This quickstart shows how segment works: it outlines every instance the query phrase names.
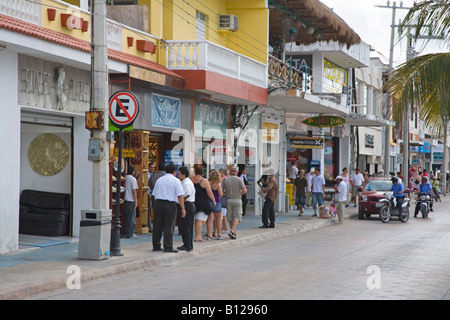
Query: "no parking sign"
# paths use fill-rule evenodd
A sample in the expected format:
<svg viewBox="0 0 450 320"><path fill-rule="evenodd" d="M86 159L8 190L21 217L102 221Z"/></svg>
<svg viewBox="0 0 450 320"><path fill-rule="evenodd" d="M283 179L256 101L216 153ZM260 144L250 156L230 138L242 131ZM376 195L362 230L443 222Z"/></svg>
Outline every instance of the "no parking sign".
<svg viewBox="0 0 450 320"><path fill-rule="evenodd" d="M138 101L135 95L129 91L123 90L115 93L110 97L109 102L109 118L112 124L118 128L123 129L128 127L132 125L138 114L139 110L139 106Z"/></svg>

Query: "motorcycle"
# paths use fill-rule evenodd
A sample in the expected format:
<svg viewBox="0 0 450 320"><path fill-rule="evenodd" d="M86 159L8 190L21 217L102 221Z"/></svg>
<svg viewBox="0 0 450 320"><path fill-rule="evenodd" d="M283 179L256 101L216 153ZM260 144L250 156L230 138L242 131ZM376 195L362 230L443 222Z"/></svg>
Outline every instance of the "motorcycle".
<svg viewBox="0 0 450 320"><path fill-rule="evenodd" d="M422 213L422 218L427 218L430 211L431 207L432 198L428 194L424 193L418 193L416 201L416 208L418 207L420 212Z"/></svg>
<svg viewBox="0 0 450 320"><path fill-rule="evenodd" d="M402 211L403 212L399 213L397 207L397 200L394 196L392 192L385 192L385 198L378 201L382 204L380 208L380 220L384 223L388 223L392 216L398 216L400 221L405 224L409 219L409 203L410 199L405 197L403 201L402 207Z"/></svg>

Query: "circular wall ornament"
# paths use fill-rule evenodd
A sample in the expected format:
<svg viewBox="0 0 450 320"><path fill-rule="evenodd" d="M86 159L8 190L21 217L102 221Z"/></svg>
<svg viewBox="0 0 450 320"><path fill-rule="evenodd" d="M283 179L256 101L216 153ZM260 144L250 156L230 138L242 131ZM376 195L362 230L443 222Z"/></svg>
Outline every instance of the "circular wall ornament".
<svg viewBox="0 0 450 320"><path fill-rule="evenodd" d="M45 176L53 176L60 172L67 164L69 157L69 150L67 145L59 136L52 134L42 134L35 138L31 143L28 150L28 160L32 169L39 174Z"/></svg>

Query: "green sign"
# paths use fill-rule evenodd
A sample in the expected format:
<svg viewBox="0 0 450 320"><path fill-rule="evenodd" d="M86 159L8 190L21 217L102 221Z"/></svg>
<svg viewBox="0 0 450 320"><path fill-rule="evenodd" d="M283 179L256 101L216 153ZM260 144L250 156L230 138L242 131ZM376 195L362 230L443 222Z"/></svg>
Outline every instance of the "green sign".
<svg viewBox="0 0 450 320"><path fill-rule="evenodd" d="M336 116L315 116L317 117L308 118L304 120L303 121L304 124L315 127L332 127L344 125L346 121L345 118L340 117Z"/></svg>
<svg viewBox="0 0 450 320"><path fill-rule="evenodd" d="M226 132L228 125L228 108L224 105L212 102L196 101L195 110L195 119L194 128L195 136L198 137L209 138L213 137L220 140L226 139Z"/></svg>

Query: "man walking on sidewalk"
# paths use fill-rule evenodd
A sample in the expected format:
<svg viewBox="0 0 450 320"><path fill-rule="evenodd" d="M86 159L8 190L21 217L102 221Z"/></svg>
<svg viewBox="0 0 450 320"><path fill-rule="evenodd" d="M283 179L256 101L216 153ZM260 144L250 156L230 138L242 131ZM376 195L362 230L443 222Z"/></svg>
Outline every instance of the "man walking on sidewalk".
<svg viewBox="0 0 450 320"><path fill-rule="evenodd" d="M229 172L230 176L223 181L224 193L227 199L227 219L230 224L230 230L228 234L231 239L236 239L236 229L238 225L242 218L242 195L246 194L247 190L242 179L237 176L238 170L236 167L232 167Z"/></svg>
<svg viewBox="0 0 450 320"><path fill-rule="evenodd" d="M262 188L258 193L259 194L266 193L266 196L262 212L262 221L263 225L259 228L275 228L275 219L274 204L277 198L278 192L278 184L275 178L273 173L273 169L269 169L268 172L268 180L267 178L268 183L266 187Z"/></svg>
<svg viewBox="0 0 450 320"><path fill-rule="evenodd" d="M339 223L343 223L344 219L344 210L347 199L347 186L345 182L343 181L343 177L341 176L337 176L336 179L336 185L334 186L335 192L335 198L338 203L337 208L338 221Z"/></svg>
<svg viewBox="0 0 450 320"><path fill-rule="evenodd" d="M316 167L315 170L315 176L313 176L312 181L312 187L311 187L313 198L313 206L314 212L313 216L316 217L317 215L317 208L320 206L324 205L325 191L325 181L324 177L320 174L320 168Z"/></svg>

